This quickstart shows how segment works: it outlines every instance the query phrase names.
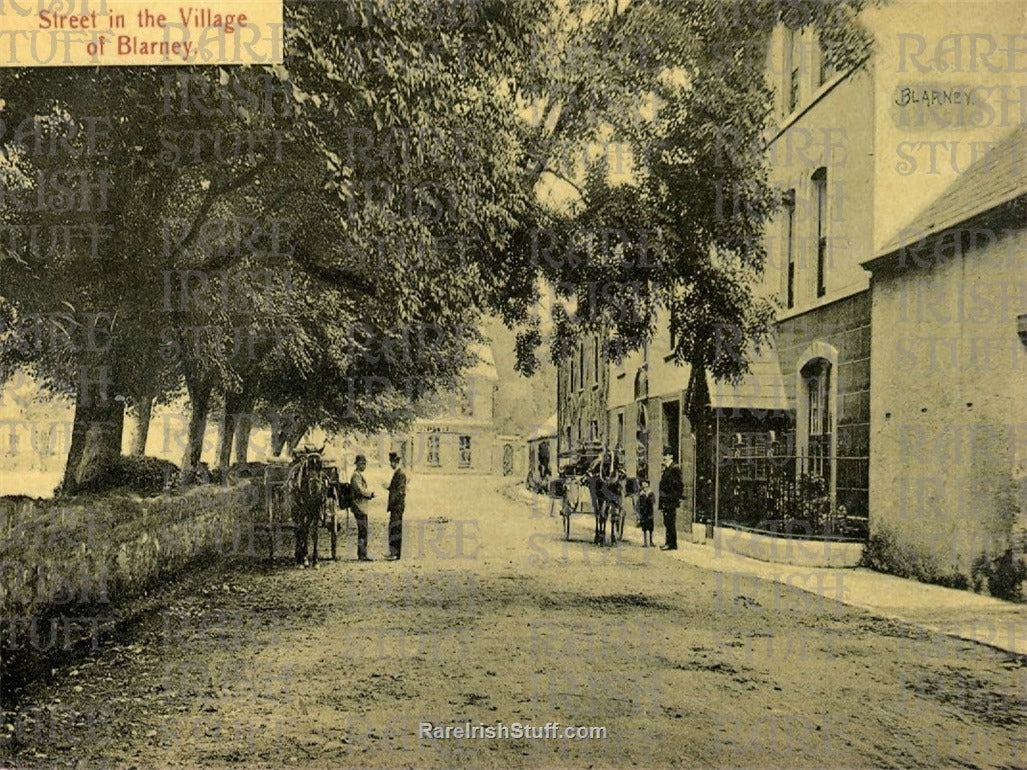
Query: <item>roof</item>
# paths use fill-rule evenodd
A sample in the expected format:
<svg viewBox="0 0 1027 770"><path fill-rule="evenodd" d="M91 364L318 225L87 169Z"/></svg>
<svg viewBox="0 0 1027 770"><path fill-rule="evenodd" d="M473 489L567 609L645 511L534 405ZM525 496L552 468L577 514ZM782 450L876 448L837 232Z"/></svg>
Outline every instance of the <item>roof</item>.
<svg viewBox="0 0 1027 770"><path fill-rule="evenodd" d="M759 353L751 352L750 365L750 372L744 376L738 385L717 382L708 374L711 408L736 408L768 410L789 410L794 408L787 395L784 378L774 349L766 345Z"/></svg>
<svg viewBox="0 0 1027 770"><path fill-rule="evenodd" d="M1021 124L955 180L944 192L895 234L874 258L863 263L864 267L868 267L904 248L974 218L1027 193L1027 124Z"/></svg>

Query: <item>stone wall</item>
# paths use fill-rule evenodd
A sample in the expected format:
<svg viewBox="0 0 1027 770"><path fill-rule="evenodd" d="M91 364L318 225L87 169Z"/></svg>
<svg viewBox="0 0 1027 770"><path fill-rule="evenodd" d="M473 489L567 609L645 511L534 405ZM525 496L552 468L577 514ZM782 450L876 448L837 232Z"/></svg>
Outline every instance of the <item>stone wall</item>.
<svg viewBox="0 0 1027 770"><path fill-rule="evenodd" d="M98 628L119 603L142 594L150 587L198 560L234 553L265 553L255 547L253 525L263 504L263 486L252 482L228 487L205 486L185 493L150 498L103 496L56 501L0 498L0 661L7 665L13 651L54 652L78 639L99 633Z"/></svg>

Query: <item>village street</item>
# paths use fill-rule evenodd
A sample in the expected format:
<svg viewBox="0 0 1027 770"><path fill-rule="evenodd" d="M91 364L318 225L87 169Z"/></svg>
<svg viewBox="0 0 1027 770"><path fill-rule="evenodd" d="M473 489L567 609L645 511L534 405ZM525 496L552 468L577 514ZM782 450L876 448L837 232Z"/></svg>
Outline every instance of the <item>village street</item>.
<svg viewBox="0 0 1027 770"><path fill-rule="evenodd" d="M881 618L787 586L698 569L663 551L642 548L640 533L629 520L624 544L602 549L591 544L591 519L576 517L569 544L543 498L532 507L510 479L411 476L402 561L384 561L384 504L373 502L371 563L357 563L352 532L341 544L340 560L310 571L289 566L283 556L272 568L245 554L194 574L157 595L149 612L120 638L57 670L52 681L32 685L5 718L0 764L15 767L507 767L673 766L702 767L1022 766L1027 759L1027 670L1021 658ZM605 738L425 738L418 731L447 725L604 727ZM369 478L378 491L386 475L378 469Z"/></svg>

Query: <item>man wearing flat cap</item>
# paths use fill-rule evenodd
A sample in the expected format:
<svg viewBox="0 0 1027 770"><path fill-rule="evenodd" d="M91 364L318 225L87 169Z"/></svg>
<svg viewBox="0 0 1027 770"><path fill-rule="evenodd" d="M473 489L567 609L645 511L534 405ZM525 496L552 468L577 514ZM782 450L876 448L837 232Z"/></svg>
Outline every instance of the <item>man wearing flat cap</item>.
<svg viewBox="0 0 1027 770"><path fill-rule="evenodd" d="M388 541L389 549L388 560L400 560L401 553L402 531L402 519L405 508L405 501L407 481L407 476L401 465L401 459L399 454L395 452L389 452L389 462L394 471L391 481L387 486L388 492L388 502L387 507L389 515Z"/></svg>
<svg viewBox="0 0 1027 770"><path fill-rule="evenodd" d="M658 490L658 505L662 513L665 527L665 544L660 550L677 550L676 529L676 512L683 495L683 481L680 467L674 461L672 447L664 447L662 462L663 467Z"/></svg>
<svg viewBox="0 0 1027 770"><path fill-rule="evenodd" d="M369 501L374 497L374 493L370 491L363 474L367 464L365 455L359 454L354 458L355 470L351 478L352 500L353 498L352 508L357 527L358 536L357 541L358 561L371 561L367 555Z"/></svg>

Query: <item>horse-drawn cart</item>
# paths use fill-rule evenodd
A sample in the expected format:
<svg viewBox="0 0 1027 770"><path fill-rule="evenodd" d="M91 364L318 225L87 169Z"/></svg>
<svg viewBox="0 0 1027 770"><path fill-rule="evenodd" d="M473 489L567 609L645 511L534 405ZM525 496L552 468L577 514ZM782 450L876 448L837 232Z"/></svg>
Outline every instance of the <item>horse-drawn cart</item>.
<svg viewBox="0 0 1027 770"><path fill-rule="evenodd" d="M560 455L560 476L550 481L551 513L559 501L565 541L570 539L571 516L576 513L592 514L595 519L594 544L605 545L607 521L610 525L610 546L623 539L624 523L626 518L625 499L634 499L638 489L637 480L624 474L622 459L617 452L611 452L596 444L585 444L578 451Z"/></svg>
<svg viewBox="0 0 1027 770"><path fill-rule="evenodd" d="M284 530L294 531L296 538L295 556L298 563L317 563L318 551L319 529L327 529L329 534L331 559L336 561L338 534L341 523L338 518L341 486L338 467L323 462L321 450L306 448L294 452L291 462L269 464L265 469L264 483L267 519L263 525L269 530L269 558L273 560L276 541ZM312 551L308 560L307 540L312 541Z"/></svg>

